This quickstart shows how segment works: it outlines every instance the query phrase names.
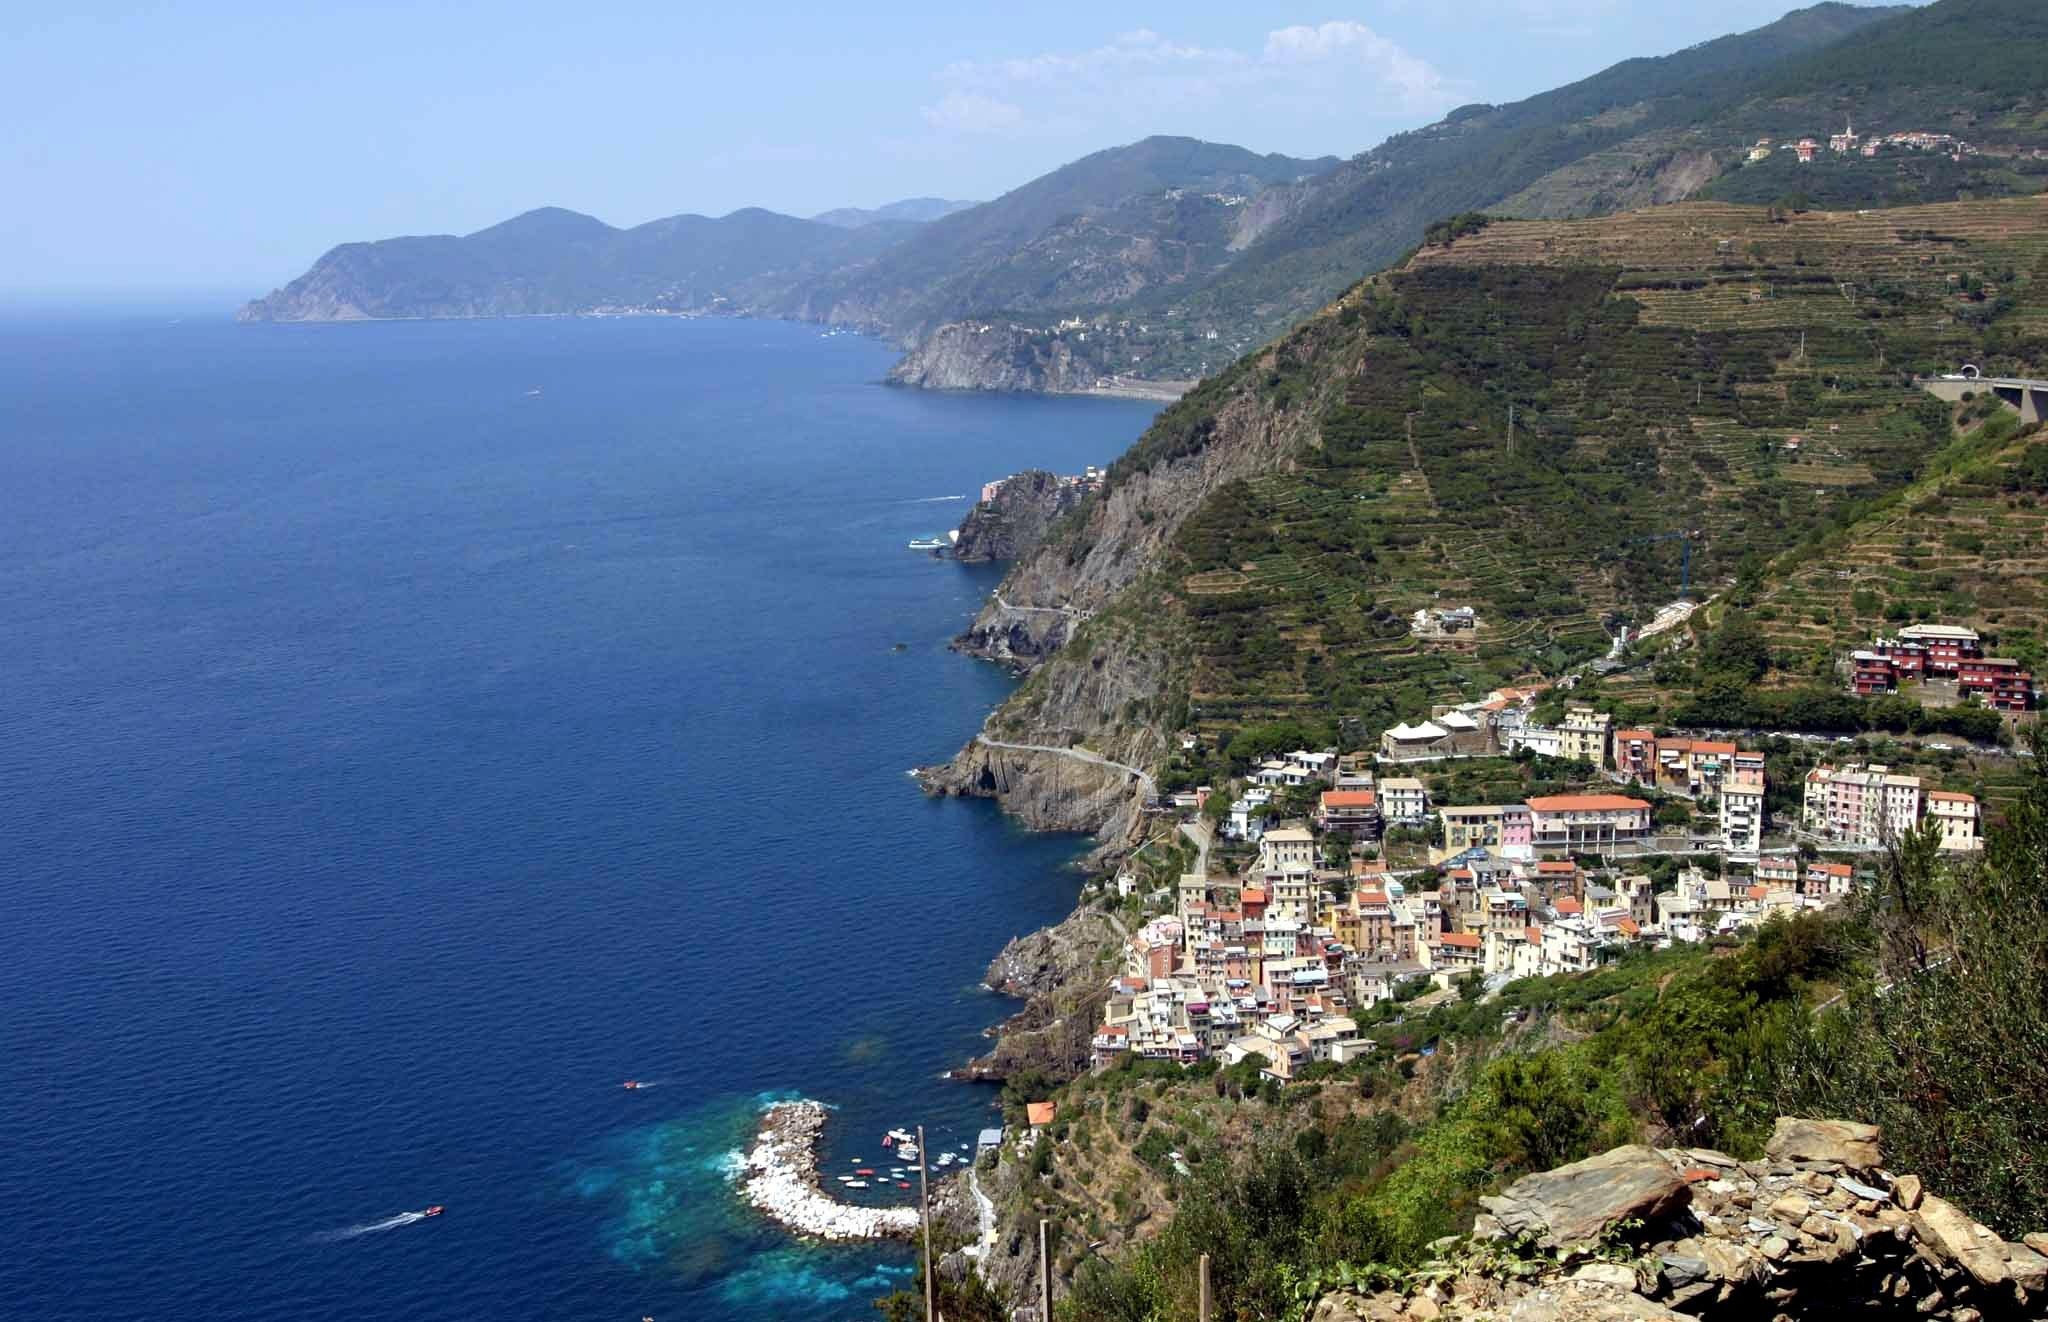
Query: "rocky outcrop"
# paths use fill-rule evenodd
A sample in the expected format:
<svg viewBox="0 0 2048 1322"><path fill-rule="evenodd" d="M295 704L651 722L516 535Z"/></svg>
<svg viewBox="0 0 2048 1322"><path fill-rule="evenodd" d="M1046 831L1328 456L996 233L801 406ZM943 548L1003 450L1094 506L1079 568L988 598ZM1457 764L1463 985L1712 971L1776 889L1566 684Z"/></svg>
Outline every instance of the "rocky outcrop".
<svg viewBox="0 0 2048 1322"><path fill-rule="evenodd" d="M1104 950L1124 938L1108 915L1081 908L1057 925L1012 939L990 964L983 981L991 989L1016 997L1036 997L1058 990L1079 975L1093 971Z"/></svg>
<svg viewBox="0 0 2048 1322"><path fill-rule="evenodd" d="M891 383L929 389L1064 393L1091 391L1104 373L1081 343L1053 330L977 321L943 324L924 336L886 376Z"/></svg>
<svg viewBox="0 0 2048 1322"><path fill-rule="evenodd" d="M953 558L970 563L1017 559L1037 548L1054 520L1080 504L1085 492L1077 483L1065 482L1049 471L1033 469L1003 479L991 500L977 503L962 522L952 552Z"/></svg>
<svg viewBox="0 0 2048 1322"><path fill-rule="evenodd" d="M1011 940L990 964L984 981L992 990L1027 999L1024 1009L990 1032L997 1039L991 1051L953 1072L954 1077L976 1082L997 1082L1028 1068L1062 1079L1078 1074L1087 1065L1092 1037L1104 996L1102 988L1109 964L1126 936L1114 919L1094 910L1078 909L1057 925Z"/></svg>
<svg viewBox="0 0 2048 1322"><path fill-rule="evenodd" d="M1625 1220L1654 1220L1663 1218L1686 1199L1686 1185L1655 1150L1641 1146L1628 1146L1517 1182L1501 1195L1480 1200L1492 1218L1487 1229L1509 1236L1530 1235L1547 1248L1595 1240L1606 1226Z"/></svg>
<svg viewBox="0 0 2048 1322"><path fill-rule="evenodd" d="M1470 1241L1411 1275L1409 1289L1329 1293L1311 1311L1312 1322L1403 1322L1407 1319L1464 1319L1474 1322L1615 1322L1622 1319L1947 1319L1951 1322L1985 1322L2048 1316L2048 1237L2011 1244L1907 1177L1882 1170L1879 1132L1872 1126L1784 1117L1762 1161L1743 1162L1713 1150L1626 1148L1517 1182L1487 1205Z"/></svg>

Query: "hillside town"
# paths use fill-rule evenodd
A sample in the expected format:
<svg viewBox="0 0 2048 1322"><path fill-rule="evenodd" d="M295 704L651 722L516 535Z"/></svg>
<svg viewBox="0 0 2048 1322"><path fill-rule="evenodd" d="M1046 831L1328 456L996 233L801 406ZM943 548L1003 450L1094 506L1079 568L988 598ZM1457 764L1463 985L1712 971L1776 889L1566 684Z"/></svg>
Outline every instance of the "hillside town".
<svg viewBox="0 0 2048 1322"><path fill-rule="evenodd" d="M1522 978L1589 971L1629 950L1725 938L1773 918L1840 904L1887 843L1928 826L1940 850L1966 854L1983 848L1979 801L1873 761L1821 761L1804 774L1795 811L1770 819L1765 753L1729 739L1614 726L1611 715L1586 704L1568 704L1554 725L1532 719L1545 686L1508 687L1384 731L1374 752L1303 749L1258 761L1238 785L1180 791L1156 805L1202 846L1200 870L1147 894L1131 870L1116 878L1117 892L1142 902L1144 919L1127 941L1091 1046L1097 1069L1124 1057L1233 1065L1256 1055L1261 1074L1284 1082L1313 1062L1345 1062L1376 1049L1359 1019L1381 1001L1458 996L1460 980L1479 978L1491 987ZM1915 624L1851 658L1856 693L1894 691L1899 682L1942 685L2006 712L2031 706L2031 675L1983 652L1973 630ZM1434 764L1499 757L1558 759L1592 788L1499 803L1436 803L1421 774ZM1673 830L1647 795L1688 803L1689 830ZM1230 876L1207 867L1210 844L1250 853ZM1397 867L1387 846L1426 841L1426 862ZM1220 814L1208 801L1230 794Z"/></svg>

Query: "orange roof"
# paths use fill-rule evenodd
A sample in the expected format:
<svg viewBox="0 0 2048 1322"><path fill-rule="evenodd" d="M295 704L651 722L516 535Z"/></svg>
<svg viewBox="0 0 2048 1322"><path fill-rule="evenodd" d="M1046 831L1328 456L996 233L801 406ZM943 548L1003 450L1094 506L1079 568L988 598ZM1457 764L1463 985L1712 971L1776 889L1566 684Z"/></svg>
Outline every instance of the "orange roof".
<svg viewBox="0 0 2048 1322"><path fill-rule="evenodd" d="M1851 865L1835 863L1815 863L1809 866L1809 870L1818 872L1824 875L1835 876L1852 876L1853 870Z"/></svg>
<svg viewBox="0 0 2048 1322"><path fill-rule="evenodd" d="M1753 899L1762 899L1766 897L1770 889L1762 885L1753 885L1746 889L1748 896Z"/></svg>
<svg viewBox="0 0 2048 1322"><path fill-rule="evenodd" d="M1533 926L1523 929L1527 939L1532 942L1540 943L1542 939L1542 931L1540 927Z"/></svg>
<svg viewBox="0 0 2048 1322"><path fill-rule="evenodd" d="M1054 1120L1056 1112L1056 1103L1049 1101L1027 1103L1027 1121L1031 1126L1036 1127L1048 1124Z"/></svg>
<svg viewBox="0 0 2048 1322"><path fill-rule="evenodd" d="M1121 1025L1107 1025L1100 1030L1101 1034L1111 1036L1128 1036L1128 1027Z"/></svg>
<svg viewBox="0 0 2048 1322"><path fill-rule="evenodd" d="M1546 812L1649 809L1650 805L1646 802L1623 795L1605 794L1580 794L1574 795L1540 796L1527 801L1532 810Z"/></svg>
<svg viewBox="0 0 2048 1322"><path fill-rule="evenodd" d="M1574 873L1578 870L1576 863L1568 860L1559 861L1555 860L1546 860L1537 862L1537 870L1540 875L1545 873L1556 874Z"/></svg>
<svg viewBox="0 0 2048 1322"><path fill-rule="evenodd" d="M1577 898L1570 896L1560 897L1554 902L1554 906L1559 913L1568 914L1577 914L1583 912L1583 906Z"/></svg>
<svg viewBox="0 0 2048 1322"><path fill-rule="evenodd" d="M1241 901L1245 904L1262 904L1267 902L1268 896L1262 888L1248 887L1241 890Z"/></svg>
<svg viewBox="0 0 2048 1322"><path fill-rule="evenodd" d="M1653 741L1655 737L1653 731L1645 729L1630 729L1616 732L1615 739L1620 740Z"/></svg>
<svg viewBox="0 0 2048 1322"><path fill-rule="evenodd" d="M1242 920L1242 911L1218 909L1210 911L1207 915L1209 919L1219 922L1237 922Z"/></svg>
<svg viewBox="0 0 2048 1322"><path fill-rule="evenodd" d="M1930 791L1927 796L1930 800L1975 803L1974 796L1966 793L1938 791Z"/></svg>
<svg viewBox="0 0 2048 1322"><path fill-rule="evenodd" d="M1616 924L1617 928L1625 934L1632 937L1640 935L1640 926L1632 918L1623 917Z"/></svg>
<svg viewBox="0 0 2048 1322"><path fill-rule="evenodd" d="M1732 754L1737 751L1735 743L1730 742L1696 741L1692 744L1692 751L1696 753L1725 753Z"/></svg>
<svg viewBox="0 0 2048 1322"><path fill-rule="evenodd" d="M1473 878L1474 874L1470 868L1461 868L1450 869L1447 875L1455 879L1469 879Z"/></svg>
<svg viewBox="0 0 2048 1322"><path fill-rule="evenodd" d="M1373 807L1376 802L1375 790L1331 790L1321 793L1321 803L1324 808L1341 807Z"/></svg>
<svg viewBox="0 0 2048 1322"><path fill-rule="evenodd" d="M1389 901L1386 892L1377 890L1362 890L1356 893L1356 903L1360 905L1374 905L1385 904Z"/></svg>
<svg viewBox="0 0 2048 1322"><path fill-rule="evenodd" d="M1479 935L1467 933L1445 933L1440 936L1439 944L1472 949L1480 948L1482 941Z"/></svg>

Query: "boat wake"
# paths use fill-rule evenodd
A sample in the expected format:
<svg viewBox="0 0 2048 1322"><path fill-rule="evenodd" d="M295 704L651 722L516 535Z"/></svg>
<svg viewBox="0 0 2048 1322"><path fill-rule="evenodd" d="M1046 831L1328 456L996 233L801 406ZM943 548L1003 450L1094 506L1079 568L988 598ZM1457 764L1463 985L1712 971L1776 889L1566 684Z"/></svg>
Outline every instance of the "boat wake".
<svg viewBox="0 0 2048 1322"><path fill-rule="evenodd" d="M934 503L960 501L967 498L963 495L944 495L922 498L908 498L899 503Z"/></svg>
<svg viewBox="0 0 2048 1322"><path fill-rule="evenodd" d="M428 1214L423 1211L412 1211L398 1214L378 1221L311 1235L312 1242L327 1243L346 1241L366 1235L387 1231L410 1225L427 1219Z"/></svg>

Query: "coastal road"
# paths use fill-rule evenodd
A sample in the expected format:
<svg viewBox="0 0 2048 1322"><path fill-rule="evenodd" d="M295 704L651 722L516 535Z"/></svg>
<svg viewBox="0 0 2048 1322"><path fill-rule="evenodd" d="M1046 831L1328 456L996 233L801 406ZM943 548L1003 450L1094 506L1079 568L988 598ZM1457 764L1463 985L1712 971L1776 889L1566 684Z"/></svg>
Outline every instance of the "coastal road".
<svg viewBox="0 0 2048 1322"><path fill-rule="evenodd" d="M1156 782L1150 774L1140 769L1108 759L1087 749L1025 744L993 739L984 734L975 736L979 744L993 748L1044 753L1071 758L1122 772L1141 780L1148 795L1156 794Z"/></svg>
<svg viewBox="0 0 2048 1322"><path fill-rule="evenodd" d="M1048 613L1061 615L1078 620L1087 618L1088 613L1065 607L1028 607L1011 605L999 592L992 592L991 597L1000 608L1007 611L1022 613Z"/></svg>

